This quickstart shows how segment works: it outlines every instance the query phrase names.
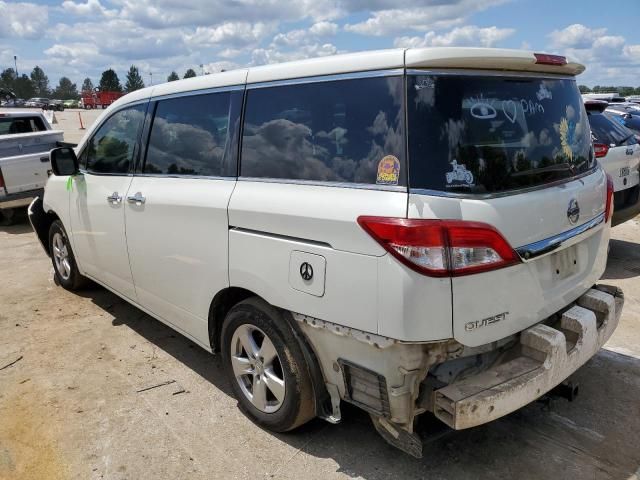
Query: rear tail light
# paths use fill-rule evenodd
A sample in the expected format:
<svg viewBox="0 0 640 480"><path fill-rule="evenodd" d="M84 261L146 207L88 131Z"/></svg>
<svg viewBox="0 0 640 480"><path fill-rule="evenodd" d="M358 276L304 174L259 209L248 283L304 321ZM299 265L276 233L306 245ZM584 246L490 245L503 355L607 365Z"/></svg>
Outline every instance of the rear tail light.
<svg viewBox="0 0 640 480"><path fill-rule="evenodd" d="M454 220L425 220L382 217L360 216L358 220L359 225L389 252L406 266L419 273L434 277L462 276L502 268L519 263L521 259L500 233L493 227L485 223Z"/></svg>
<svg viewBox="0 0 640 480"><path fill-rule="evenodd" d="M609 150L609 146L605 144L599 143L594 143L593 145L596 158L601 158L606 156Z"/></svg>
<svg viewBox="0 0 640 480"><path fill-rule="evenodd" d="M613 212L613 206L614 186L612 176L606 173L607 185L605 211L605 222L608 222Z"/></svg>
<svg viewBox="0 0 640 480"><path fill-rule="evenodd" d="M558 55L554 55L538 53L534 53L536 60L536 64L552 65L557 66L562 66L567 64L567 60L566 57Z"/></svg>
<svg viewBox="0 0 640 480"><path fill-rule="evenodd" d="M0 169L0 189L4 189L5 187L5 183L2 172Z"/></svg>

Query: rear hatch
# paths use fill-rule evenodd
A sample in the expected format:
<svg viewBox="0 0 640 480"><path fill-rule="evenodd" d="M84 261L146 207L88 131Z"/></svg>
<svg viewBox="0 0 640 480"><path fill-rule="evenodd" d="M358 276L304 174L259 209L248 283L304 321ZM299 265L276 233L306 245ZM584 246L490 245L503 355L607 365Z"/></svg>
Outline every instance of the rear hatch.
<svg viewBox="0 0 640 480"><path fill-rule="evenodd" d="M462 220L450 242L460 241L462 247L451 254L450 262L463 265L487 261L486 268L464 269L451 275L454 337L463 344L474 346L488 343L518 332L562 309L591 287L604 271L609 231L604 221L607 179L595 160L586 113L574 78L535 74L463 72L432 73L415 71L408 78L407 92L409 145L409 218ZM465 248L483 236L493 243L498 241L480 230L475 239L473 230L465 230L466 222L482 222L496 229L517 254L498 268L491 268L492 249ZM494 251L505 251L497 242Z"/></svg>
<svg viewBox="0 0 640 480"><path fill-rule="evenodd" d="M623 125L599 110L591 107L587 104L587 112L595 149L596 156L604 169L612 178L614 185L614 191L618 192L639 185L640 177L638 169L640 162L640 149L634 133Z"/></svg>

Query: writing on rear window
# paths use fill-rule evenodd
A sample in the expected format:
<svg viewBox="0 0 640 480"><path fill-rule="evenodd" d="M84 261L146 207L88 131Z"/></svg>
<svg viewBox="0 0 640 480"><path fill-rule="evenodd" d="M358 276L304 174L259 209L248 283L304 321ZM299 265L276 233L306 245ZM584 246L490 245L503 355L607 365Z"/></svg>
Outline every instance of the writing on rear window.
<svg viewBox="0 0 640 480"><path fill-rule="evenodd" d="M579 175L595 167L595 160L592 155L589 125L575 81L537 78L453 75L408 76L408 119L410 187L459 193L486 194L538 186ZM427 81L433 88L423 88Z"/></svg>

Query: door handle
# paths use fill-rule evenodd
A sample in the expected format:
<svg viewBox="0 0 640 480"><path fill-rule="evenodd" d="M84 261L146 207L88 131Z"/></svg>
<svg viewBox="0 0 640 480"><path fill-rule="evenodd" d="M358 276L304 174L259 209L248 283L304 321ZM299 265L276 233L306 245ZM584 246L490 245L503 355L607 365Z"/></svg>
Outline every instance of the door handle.
<svg viewBox="0 0 640 480"><path fill-rule="evenodd" d="M135 195L127 197L127 201L130 203L140 205L145 203L146 199L142 194L141 192L136 192Z"/></svg>
<svg viewBox="0 0 640 480"><path fill-rule="evenodd" d="M123 197L119 196L118 192L113 192L111 195L106 197L108 202L113 204L117 204L121 203Z"/></svg>

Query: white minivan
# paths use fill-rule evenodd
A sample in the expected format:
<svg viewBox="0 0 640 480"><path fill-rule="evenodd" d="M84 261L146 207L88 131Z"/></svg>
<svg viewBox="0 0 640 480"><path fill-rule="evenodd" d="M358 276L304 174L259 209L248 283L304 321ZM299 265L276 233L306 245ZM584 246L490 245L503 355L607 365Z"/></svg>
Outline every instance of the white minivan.
<svg viewBox="0 0 640 480"><path fill-rule="evenodd" d="M612 209L612 184L595 159L587 116L574 77L585 68L560 56L510 50L459 48L427 48L365 52L238 70L154 86L125 95L106 110L75 149L55 149L51 154L53 171L43 197L30 206L30 220L53 264L57 283L72 291L92 279L212 352L220 351L238 404L250 419L273 431L288 431L317 416L338 423L343 400L369 411L375 427L388 442L418 457L423 447L415 428L418 415L429 412L454 430L476 426L506 415L552 390L595 354L616 328L624 299L618 289L597 284L606 264Z"/></svg>

